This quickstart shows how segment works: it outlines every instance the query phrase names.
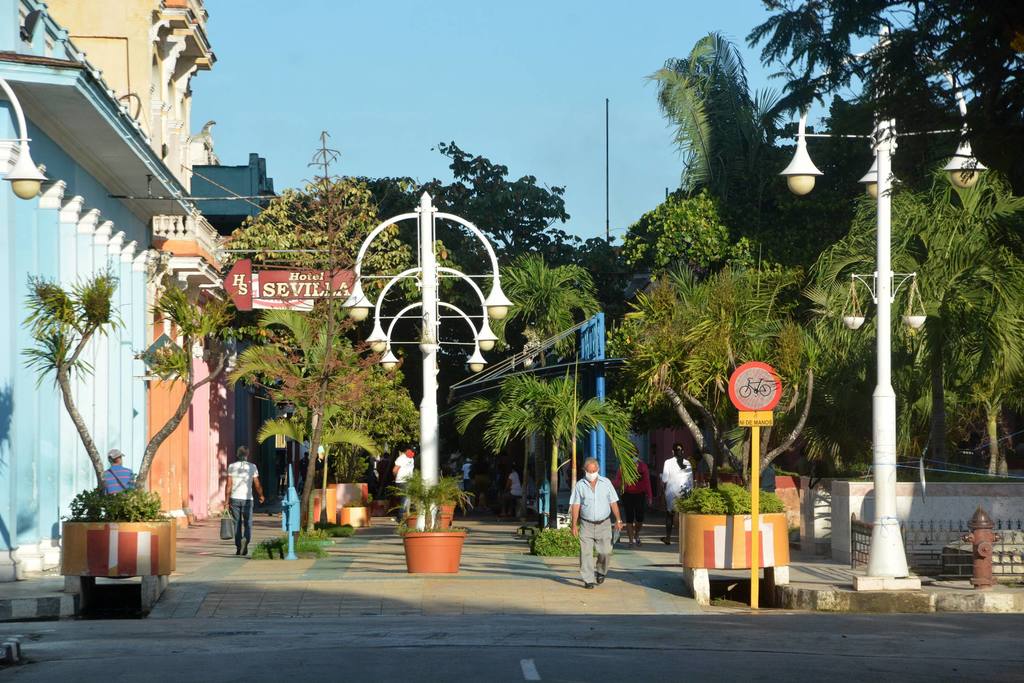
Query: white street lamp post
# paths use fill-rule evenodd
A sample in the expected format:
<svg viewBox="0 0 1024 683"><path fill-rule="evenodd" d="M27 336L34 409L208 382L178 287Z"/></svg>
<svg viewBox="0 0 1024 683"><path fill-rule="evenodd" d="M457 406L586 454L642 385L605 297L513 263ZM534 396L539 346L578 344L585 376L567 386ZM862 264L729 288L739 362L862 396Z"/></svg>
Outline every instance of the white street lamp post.
<svg viewBox="0 0 1024 683"><path fill-rule="evenodd" d="M477 227L460 217L436 211L428 194L424 193L415 212L396 216L380 224L366 237L359 250L355 265L356 280L351 294L344 304L354 320L365 320L373 310L374 327L367 340L374 352L382 353L381 364L387 371L396 368L399 361L391 349L394 326L398 319L415 308L421 308L422 328L418 345L422 354L423 396L420 405L420 467L424 480L431 485L439 479L439 424L437 402L438 351L440 347L439 327L441 322L439 307L452 310L469 324L473 334L473 352L467 360L471 372L480 372L486 363L481 351L491 350L498 339L489 326L488 318L503 319L512 305L502 291L496 255L491 245ZM370 244L386 228L400 221L414 218L418 224L418 265L391 277L381 291L375 304L365 296L362 284L362 263ZM436 253L436 221L439 217L467 227L482 243L490 259L492 286L486 298L471 277L455 269L437 265ZM478 330L470 316L452 304L439 300L438 285L440 275L449 275L462 279L470 285L479 299L481 324ZM422 300L408 305L391 318L386 333L383 327L381 309L385 298L393 286L402 279L418 276ZM420 525L425 521L425 515L420 515Z"/></svg>
<svg viewBox="0 0 1024 683"><path fill-rule="evenodd" d="M32 199L38 195L41 187L41 183L46 180L45 176L38 168L31 158L25 117L19 100L6 80L0 77L0 87L5 93L13 108L17 119L19 151L17 160L13 166L3 178L11 183L13 192L21 199Z"/></svg>
<svg viewBox="0 0 1024 683"><path fill-rule="evenodd" d="M875 511L865 587L884 588L891 586L871 579L908 577L909 573L897 512L896 499L897 468L896 455L896 399L891 380L891 308L895 293L895 275L891 266L891 197L893 185L892 159L896 146L895 120L886 119L877 121L872 136L874 163L860 182L865 183L867 191L877 202L877 264L872 292L877 305L876 355L877 359L876 386L872 397L874 506ZM811 161L806 150L805 112L799 123L797 147L793 160L782 173L793 194L804 195L813 189L815 177L821 174ZM952 183L963 188L975 184L979 171L986 169L972 156L969 143L963 142L946 168ZM843 321L852 329L859 328L864 319L856 312ZM923 317L910 315L904 319L913 327L921 327ZM966 104L961 93L957 92L961 113L966 116ZM914 581L895 583L891 587L906 588ZM902 273L904 282L915 275ZM855 279L866 280L867 276L854 275ZM832 137L827 134L818 134L813 137Z"/></svg>

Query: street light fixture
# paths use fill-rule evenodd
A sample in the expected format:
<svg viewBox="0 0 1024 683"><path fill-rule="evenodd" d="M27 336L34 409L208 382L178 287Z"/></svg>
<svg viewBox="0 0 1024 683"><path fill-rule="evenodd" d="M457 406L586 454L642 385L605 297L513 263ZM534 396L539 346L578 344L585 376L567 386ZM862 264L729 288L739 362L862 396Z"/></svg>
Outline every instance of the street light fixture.
<svg viewBox="0 0 1024 683"><path fill-rule="evenodd" d="M502 291L496 254L492 246L477 227L463 218L438 211L432 204L429 194L423 193L416 211L395 216L380 224L367 235L359 249L354 266L356 280L351 293L344 304L353 320L365 320L373 310L374 328L366 340L375 352L385 352L379 363L387 370L395 369L399 362L392 350L392 335L396 322L412 309L419 308L422 318L421 335L418 344L423 357L422 371L423 397L420 406L420 438L421 469L425 482L432 484L438 481L439 420L437 406L437 365L440 342L440 307L451 311L465 320L473 334L473 351L467 360L470 371L482 371L487 363L481 352L493 349L498 339L489 326L488 318L498 320L504 318L513 304ZM362 263L371 243L387 228L401 221L415 219L418 225L418 265L388 278L374 304L366 297L362 284ZM455 269L439 265L437 261L435 227L437 220L447 220L464 226L480 240L490 260L491 270L491 287L486 298L473 278ZM450 303L439 300L438 283L441 276L454 276L469 284L477 296L480 306L480 314L472 317ZM421 294L421 300L410 304L393 316L383 316L381 308L389 292L395 284L406 278L417 278ZM390 322L385 332L381 321L390 317Z"/></svg>
<svg viewBox="0 0 1024 683"><path fill-rule="evenodd" d="M46 177L32 160L30 152L26 121L20 102L8 83L5 79L0 78L0 85L14 108L18 125L19 141L18 157L12 168L5 174L4 179L10 182L14 193L19 198L28 200L37 196Z"/></svg>
<svg viewBox="0 0 1024 683"><path fill-rule="evenodd" d="M867 184L867 192L877 200L877 271L869 276L853 276L867 283L877 306L876 355L877 364L876 385L873 395L873 467L875 512L866 576L901 578L910 576L896 508L896 399L891 380L891 308L896 290L902 283L915 277L914 273L896 274L891 269L891 197L894 178L891 167L897 138L894 119L878 119L871 136L842 136L870 138L875 158L871 169L860 181ZM787 183L795 194L804 195L812 189L816 169L810 161L804 141L805 111L799 129L796 153L792 162L780 175L787 176ZM977 172L984 168L973 157L969 145L961 143L954 158L946 167L952 182L959 187L968 187L977 181ZM844 317L844 325L857 330L863 323L863 317L857 310ZM916 329L924 323L924 317L909 310L904 322ZM957 91L961 114L966 116L966 103L961 92ZM883 33L880 45L884 45L887 36ZM894 282L899 275L903 278L900 283ZM871 277L874 287L866 282Z"/></svg>

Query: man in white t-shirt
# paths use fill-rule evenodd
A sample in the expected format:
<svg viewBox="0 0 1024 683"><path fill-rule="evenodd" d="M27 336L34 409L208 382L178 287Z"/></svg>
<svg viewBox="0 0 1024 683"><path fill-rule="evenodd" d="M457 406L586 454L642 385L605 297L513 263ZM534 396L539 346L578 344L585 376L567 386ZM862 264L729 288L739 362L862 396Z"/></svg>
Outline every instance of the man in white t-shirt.
<svg viewBox="0 0 1024 683"><path fill-rule="evenodd" d="M664 487L664 493L666 505L666 518L665 522L666 534L661 540L667 545L671 543L675 518L676 518L675 505L676 500L689 494L693 488L693 469L687 458L682 444L676 443L673 447L673 456L665 461L661 477Z"/></svg>
<svg viewBox="0 0 1024 683"><path fill-rule="evenodd" d="M235 462L229 465L227 472L227 503L232 517L235 523L235 535L236 555L246 556L252 533L253 491L255 490L261 505L265 500L256 465L248 461L249 452L246 447L242 446L237 449Z"/></svg>
<svg viewBox="0 0 1024 683"><path fill-rule="evenodd" d="M410 448L396 458L392 473L395 480L396 486L404 490L406 484L413 475L415 468L415 452ZM399 522L403 519L408 516L410 505L409 498L403 495L403 515Z"/></svg>

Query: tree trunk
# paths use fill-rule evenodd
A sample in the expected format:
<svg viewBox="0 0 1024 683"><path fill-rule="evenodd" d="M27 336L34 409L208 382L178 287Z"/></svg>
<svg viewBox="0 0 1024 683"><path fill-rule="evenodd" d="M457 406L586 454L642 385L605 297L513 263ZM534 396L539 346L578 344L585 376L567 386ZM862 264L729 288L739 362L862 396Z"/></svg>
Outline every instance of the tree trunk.
<svg viewBox="0 0 1024 683"><path fill-rule="evenodd" d="M326 499L327 483L327 469L328 455L325 447L322 482L321 501L319 518L321 522L327 522L327 503Z"/></svg>
<svg viewBox="0 0 1024 683"><path fill-rule="evenodd" d="M57 380L66 409L73 422L90 459L93 465L97 480L97 486L102 486L104 468L103 463L87 426L74 401L68 370L57 368Z"/></svg>
<svg viewBox="0 0 1024 683"><path fill-rule="evenodd" d="M790 448L802 431L806 423L810 410L813 396L814 384L814 374L812 369L807 370L807 381L806 394L803 408L799 419L793 430L790 433L779 445L764 455L761 460L761 469L763 470L769 466L778 456Z"/></svg>
<svg viewBox="0 0 1024 683"><path fill-rule="evenodd" d="M195 391L203 386L216 380L224 371L227 361L226 355L222 355L214 369L202 380L193 384L194 373L191 356L189 361L188 374L186 378L187 387L175 412L159 431L152 437L147 445L136 479L137 485L141 487L149 488L148 478L151 467L159 448L168 437L179 427L191 404ZM192 349L193 340L187 337L183 341L183 348Z"/></svg>
<svg viewBox="0 0 1024 683"><path fill-rule="evenodd" d="M1000 465L1000 451L998 439L998 431L997 420L999 411L994 406L986 405L986 419L988 440L989 460L988 475L999 475Z"/></svg>
<svg viewBox="0 0 1024 683"><path fill-rule="evenodd" d="M940 351L933 352L930 365L931 399L931 413L929 443L930 456L941 463L946 463L948 458L946 446L946 414L944 398L943 365Z"/></svg>
<svg viewBox="0 0 1024 683"><path fill-rule="evenodd" d="M571 471L570 482L571 480L571 490L573 490L576 484L578 471L577 466L577 439L573 437L571 448L571 459L570 463Z"/></svg>
<svg viewBox="0 0 1024 683"><path fill-rule="evenodd" d="M323 431L323 406L321 398L318 402L319 407L311 412L312 432L310 440L310 449L300 502L300 519L305 521L305 529L310 532L314 526L314 513L312 509L311 500L315 476L315 469L318 451ZM325 396L327 380L322 381L321 396Z"/></svg>
<svg viewBox="0 0 1024 683"><path fill-rule="evenodd" d="M521 489L522 493L520 497L517 513L520 521L526 521L528 483L531 479L531 475L528 469L530 452L529 437L524 442L524 449L522 475Z"/></svg>
<svg viewBox="0 0 1024 683"><path fill-rule="evenodd" d="M557 525L558 499L558 446L557 439L552 439L550 473L550 479L549 484L551 489L549 507L549 528L556 529Z"/></svg>

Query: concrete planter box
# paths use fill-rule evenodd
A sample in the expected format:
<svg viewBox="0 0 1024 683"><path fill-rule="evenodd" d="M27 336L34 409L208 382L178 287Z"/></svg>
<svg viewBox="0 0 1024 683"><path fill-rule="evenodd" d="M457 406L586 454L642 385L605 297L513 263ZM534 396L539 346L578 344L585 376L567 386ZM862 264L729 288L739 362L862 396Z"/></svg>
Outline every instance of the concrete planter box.
<svg viewBox="0 0 1024 683"><path fill-rule="evenodd" d="M326 494L327 521L341 524L348 523L340 521L346 505L353 503L359 503L366 504L368 488L366 484L338 483L327 485ZM313 495L313 504L315 519L319 521L319 511L321 507L320 497L324 493L322 488L315 488Z"/></svg>
<svg viewBox="0 0 1024 683"><path fill-rule="evenodd" d="M710 569L739 569L750 568L751 515L711 515L679 514L681 563L684 567ZM789 564L788 526L785 513L769 513L760 515L761 567L785 566Z"/></svg>
<svg viewBox="0 0 1024 683"><path fill-rule="evenodd" d="M168 585L169 576L176 568L177 523L172 520L155 522L119 523L89 522L62 522L62 541L61 572L65 579L65 593L77 597L77 614L83 614L113 605L122 608L127 604L145 614L152 608ZM142 577L129 603L110 586L97 586L96 578L123 578Z"/></svg>
<svg viewBox="0 0 1024 683"><path fill-rule="evenodd" d="M170 521L156 522L120 523L84 522L62 522L63 549L61 563L61 573L66 576L111 577L138 576L168 576L176 569L176 547L177 525Z"/></svg>
<svg viewBox="0 0 1024 683"><path fill-rule="evenodd" d="M340 509L339 516L339 523L343 525L347 524L356 528L369 527L371 523L370 520L369 507L344 507Z"/></svg>

